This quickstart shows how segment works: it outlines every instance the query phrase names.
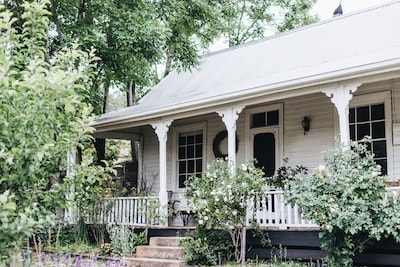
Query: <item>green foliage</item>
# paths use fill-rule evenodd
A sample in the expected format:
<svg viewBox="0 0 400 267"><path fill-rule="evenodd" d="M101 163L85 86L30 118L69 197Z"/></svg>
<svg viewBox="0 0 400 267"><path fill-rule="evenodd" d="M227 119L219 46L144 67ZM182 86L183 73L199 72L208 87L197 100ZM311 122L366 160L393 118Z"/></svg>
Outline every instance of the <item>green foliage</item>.
<svg viewBox="0 0 400 267"><path fill-rule="evenodd" d="M253 161L249 161L239 167L235 168L221 159L218 159L212 163L201 177L192 177L187 181L185 193L189 208L196 213L198 224L208 229L222 228L230 233L235 250L235 258L239 261L241 256L240 249L241 231L246 222L247 202L249 199L256 201L264 197L265 191L266 181L261 170L256 168Z"/></svg>
<svg viewBox="0 0 400 267"><path fill-rule="evenodd" d="M295 181L290 182L290 190L284 193L287 201L300 206L305 218L310 219L321 226L320 236L322 249L328 252L328 258L329 266L351 266L353 256L364 249L370 242L392 235L399 241L399 230L400 208L391 193L386 190L387 182L387 177L381 175L381 168L375 164L373 157L365 144L352 143L350 147L338 145L331 155L325 155L325 165L321 165L308 176L297 176Z"/></svg>
<svg viewBox="0 0 400 267"><path fill-rule="evenodd" d="M218 262L218 253L220 253L221 259L225 260L230 258L230 253L232 248L232 244L229 240L229 236L225 231L211 230L207 229L202 226L197 226L195 231L188 233L187 238L181 241L181 244L184 248L184 260L191 266L216 266Z"/></svg>
<svg viewBox="0 0 400 267"><path fill-rule="evenodd" d="M10 195L10 190L8 190L0 194L0 264L4 258L4 264L9 264L12 262L16 252L26 236L33 234L33 227L42 222L36 220L33 216L37 210L37 206L27 207L24 209L18 209L14 196Z"/></svg>
<svg viewBox="0 0 400 267"><path fill-rule="evenodd" d="M294 180L296 175L300 175L301 174L305 175L308 171L307 168L301 165L297 165L293 167L287 165L288 161L287 157L283 159L284 163L284 165L276 170L273 176L269 179L268 178L268 183L273 186L280 188L283 188L288 186L290 181Z"/></svg>
<svg viewBox="0 0 400 267"><path fill-rule="evenodd" d="M64 48L50 57L47 52L47 33L50 13L44 8L50 1L24 2L21 6L25 12L17 20L9 11L1 7L0 20L0 64L0 194L8 200L1 207L1 214L7 214L16 220L11 224L5 220L0 226L2 254L7 254L21 245L21 241L33 234L32 227L52 220L57 209L68 206L64 195L72 189L62 186L63 173L67 168L67 153L73 150L91 129L86 126L91 109L81 101L89 94L93 68L94 56L78 50L74 44ZM8 235L14 230L13 236ZM13 225L18 222L19 226Z"/></svg>
<svg viewBox="0 0 400 267"><path fill-rule="evenodd" d="M230 47L261 38L265 36L270 31L276 30L282 32L317 21L316 17L309 14L316 0L274 0L270 1L258 0L249 1L243 0L225 0L220 2L221 14L221 18L223 26L222 34L228 42Z"/></svg>
<svg viewBox="0 0 400 267"><path fill-rule="evenodd" d="M138 234L134 233L133 229L128 228L127 226L121 225L113 225L107 224L107 230L109 234L111 247L110 248L112 255L125 257L128 256L133 256L136 252L136 247L142 245L146 244L147 242L144 231Z"/></svg>

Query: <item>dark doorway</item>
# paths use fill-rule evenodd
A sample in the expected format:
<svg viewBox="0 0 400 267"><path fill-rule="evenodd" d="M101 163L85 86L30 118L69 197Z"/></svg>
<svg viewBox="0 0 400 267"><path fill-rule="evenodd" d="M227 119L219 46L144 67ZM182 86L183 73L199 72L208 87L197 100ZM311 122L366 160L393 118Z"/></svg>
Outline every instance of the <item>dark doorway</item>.
<svg viewBox="0 0 400 267"><path fill-rule="evenodd" d="M253 157L257 160L256 167L263 169L265 177L270 177L274 174L275 170L275 160L276 155L275 150L276 152L275 143L275 137L274 133L267 132L265 133L259 133L254 135L253 142Z"/></svg>

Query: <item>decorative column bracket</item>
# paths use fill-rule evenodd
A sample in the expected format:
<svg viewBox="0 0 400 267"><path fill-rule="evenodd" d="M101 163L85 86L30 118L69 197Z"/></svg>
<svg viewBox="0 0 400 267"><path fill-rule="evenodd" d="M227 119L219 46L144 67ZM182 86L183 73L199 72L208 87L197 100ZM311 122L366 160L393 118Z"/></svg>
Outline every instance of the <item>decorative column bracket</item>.
<svg viewBox="0 0 400 267"><path fill-rule="evenodd" d="M166 146L167 140L167 136L169 128L172 123L172 120L159 121L161 122L150 124L154 129L159 141L159 160L160 170L159 174L160 184L159 192L160 208L161 215L167 217L167 207L168 203L167 188L167 170L166 166L167 158L167 150Z"/></svg>
<svg viewBox="0 0 400 267"><path fill-rule="evenodd" d="M228 134L228 158L230 162L232 162L233 167L237 166L236 165L236 122L238 118L244 107L240 106L241 107L232 107L217 111L218 114L222 119L226 127Z"/></svg>
<svg viewBox="0 0 400 267"><path fill-rule="evenodd" d="M353 97L353 95L357 90L361 83L355 83L351 84L348 84L325 90L321 91L331 98L331 101L335 106L337 110L339 118L340 134L340 139L341 143L347 143L350 139L349 126L349 122L348 118L349 114L349 104Z"/></svg>

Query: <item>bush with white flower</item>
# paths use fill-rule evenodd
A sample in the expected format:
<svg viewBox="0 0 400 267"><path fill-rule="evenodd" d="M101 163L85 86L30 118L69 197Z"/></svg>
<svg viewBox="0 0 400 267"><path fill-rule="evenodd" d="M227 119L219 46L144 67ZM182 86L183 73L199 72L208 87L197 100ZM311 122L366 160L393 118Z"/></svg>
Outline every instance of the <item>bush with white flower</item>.
<svg viewBox="0 0 400 267"><path fill-rule="evenodd" d="M235 249L235 257L237 261L241 260L240 246L241 242L241 231L246 222L247 202L251 199L257 200L265 196L266 180L263 176L262 170L256 168L253 161L249 161L235 168L229 163L217 158L212 164L208 166L207 171L200 177L193 176L187 181L186 186L185 195L187 199L189 208L196 213L197 221L199 225L208 229L214 229L219 228L229 232Z"/></svg>
<svg viewBox="0 0 400 267"><path fill-rule="evenodd" d="M388 177L381 175L381 167L374 162L373 156L365 144L353 143L349 146L338 145L332 154L325 156L325 164L315 168L310 175L297 175L295 180L290 182L289 190L285 191L285 198L289 202L300 206L306 219L310 219L321 226L320 238L322 250L327 251L329 266L352 266L352 256L363 251L367 245L374 241L391 236L400 241L399 231L400 215L400 208L391 193L386 190Z"/></svg>

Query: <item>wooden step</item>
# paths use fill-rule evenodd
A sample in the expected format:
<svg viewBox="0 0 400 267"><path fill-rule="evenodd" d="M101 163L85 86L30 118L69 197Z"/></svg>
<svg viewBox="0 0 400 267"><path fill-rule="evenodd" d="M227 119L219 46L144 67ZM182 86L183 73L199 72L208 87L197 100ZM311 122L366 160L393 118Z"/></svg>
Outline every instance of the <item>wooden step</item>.
<svg viewBox="0 0 400 267"><path fill-rule="evenodd" d="M149 245L152 246L173 246L178 247L180 246L180 242L186 238L184 237L151 237L150 240Z"/></svg>
<svg viewBox="0 0 400 267"><path fill-rule="evenodd" d="M183 256L183 249L180 245L180 241L185 237L150 237L149 245L145 246L138 246L136 249L136 258L128 258L128 266L133 267L179 267L188 266L185 261L182 260Z"/></svg>
<svg viewBox="0 0 400 267"><path fill-rule="evenodd" d="M136 249L136 257L139 258L149 258L168 259L181 259L183 256L183 248L181 247L165 246L138 246Z"/></svg>
<svg viewBox="0 0 400 267"><path fill-rule="evenodd" d="M129 258L127 261L127 266L132 267L188 267L188 266L185 261L180 260L168 259L163 259L143 258Z"/></svg>

